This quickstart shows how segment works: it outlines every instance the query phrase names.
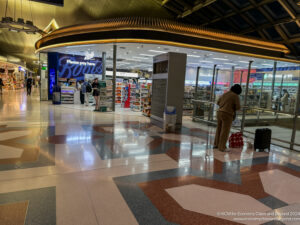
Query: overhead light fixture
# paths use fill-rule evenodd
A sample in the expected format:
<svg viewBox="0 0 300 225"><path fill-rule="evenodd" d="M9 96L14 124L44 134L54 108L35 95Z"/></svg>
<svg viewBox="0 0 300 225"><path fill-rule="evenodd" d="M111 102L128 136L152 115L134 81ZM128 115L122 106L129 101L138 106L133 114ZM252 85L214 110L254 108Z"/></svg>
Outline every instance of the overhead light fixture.
<svg viewBox="0 0 300 225"><path fill-rule="evenodd" d="M199 62L206 63L214 63L211 61L202 60L202 61Z"/></svg>
<svg viewBox="0 0 300 225"><path fill-rule="evenodd" d="M140 57L131 57L133 58L140 59L144 59L148 60L150 58Z"/></svg>
<svg viewBox="0 0 300 225"><path fill-rule="evenodd" d="M236 65L238 64L232 63L225 63L223 64L232 65Z"/></svg>
<svg viewBox="0 0 300 225"><path fill-rule="evenodd" d="M188 55L186 56L191 57L198 58L202 56L194 55Z"/></svg>
<svg viewBox="0 0 300 225"><path fill-rule="evenodd" d="M143 54L138 54L142 56L154 57L156 55Z"/></svg>
<svg viewBox="0 0 300 225"><path fill-rule="evenodd" d="M247 63L248 64L250 62L244 61L238 61L241 63Z"/></svg>
<svg viewBox="0 0 300 225"><path fill-rule="evenodd" d="M27 34L37 34L35 33L45 34L45 32L36 27L32 21L32 16L31 17L31 22L30 20L26 20L26 23L25 20L22 18L14 18L7 16L8 2L7 0L5 10L5 15L0 22L0 28L8 29L8 31L15 32L23 32ZM16 7L12 7L14 8L13 15L16 15ZM31 1L29 1L30 11L31 12L30 14L32 15L31 8ZM22 16L22 6L21 9L20 15ZM21 0L21 4L22 4L22 0Z"/></svg>
<svg viewBox="0 0 300 225"><path fill-rule="evenodd" d="M274 65L268 64L263 64L261 65L268 66L272 66Z"/></svg>
<svg viewBox="0 0 300 225"><path fill-rule="evenodd" d="M160 53L166 53L168 52L157 50L148 50L149 52Z"/></svg>
<svg viewBox="0 0 300 225"><path fill-rule="evenodd" d="M214 58L212 59L219 60L228 61L228 59L220 58Z"/></svg>

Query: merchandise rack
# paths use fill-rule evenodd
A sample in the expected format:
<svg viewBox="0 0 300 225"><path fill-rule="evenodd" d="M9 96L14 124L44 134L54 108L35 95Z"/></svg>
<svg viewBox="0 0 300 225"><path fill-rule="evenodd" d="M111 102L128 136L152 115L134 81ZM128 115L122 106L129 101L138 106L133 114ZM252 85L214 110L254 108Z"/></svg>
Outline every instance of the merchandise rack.
<svg viewBox="0 0 300 225"><path fill-rule="evenodd" d="M64 104L74 104L74 97L75 89L74 87L62 86L61 89L61 103Z"/></svg>

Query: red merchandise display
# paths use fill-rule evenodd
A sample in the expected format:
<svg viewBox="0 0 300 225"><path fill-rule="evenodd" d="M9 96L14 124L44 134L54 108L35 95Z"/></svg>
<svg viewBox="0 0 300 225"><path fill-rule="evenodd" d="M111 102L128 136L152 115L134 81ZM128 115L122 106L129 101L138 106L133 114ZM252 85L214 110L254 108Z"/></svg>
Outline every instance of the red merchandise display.
<svg viewBox="0 0 300 225"><path fill-rule="evenodd" d="M131 84L128 84L125 88L124 98L123 100L124 104L124 108L130 108L130 96L131 88Z"/></svg>
<svg viewBox="0 0 300 225"><path fill-rule="evenodd" d="M239 148L243 147L244 144L243 139L243 134L240 132L236 132L238 133L234 133L230 136L229 141L229 147L232 148Z"/></svg>

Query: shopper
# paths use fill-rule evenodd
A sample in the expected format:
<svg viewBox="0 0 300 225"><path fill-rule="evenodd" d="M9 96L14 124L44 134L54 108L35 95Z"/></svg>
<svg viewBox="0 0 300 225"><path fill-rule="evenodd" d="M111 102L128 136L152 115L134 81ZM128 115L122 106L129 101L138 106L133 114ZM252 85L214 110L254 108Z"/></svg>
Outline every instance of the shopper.
<svg viewBox="0 0 300 225"><path fill-rule="evenodd" d="M82 92L84 93L85 105L88 106L89 106L89 101L90 95L92 91L92 87L88 80L86 79L82 86Z"/></svg>
<svg viewBox="0 0 300 225"><path fill-rule="evenodd" d="M285 88L283 91L283 96L281 98L282 111L284 112L286 111L286 107L288 104L289 98L289 94L287 90Z"/></svg>
<svg viewBox="0 0 300 225"><path fill-rule="evenodd" d="M95 110L98 110L98 100L100 93L100 86L98 80L98 78L95 78L92 84L93 94L95 101Z"/></svg>
<svg viewBox="0 0 300 225"><path fill-rule="evenodd" d="M80 100L81 104L84 104L84 94L82 90L83 82L82 80L78 82L78 89L80 92Z"/></svg>
<svg viewBox="0 0 300 225"><path fill-rule="evenodd" d="M3 82L2 78L0 76L0 92L1 96L3 92L3 90L2 90L4 85Z"/></svg>
<svg viewBox="0 0 300 225"><path fill-rule="evenodd" d="M30 97L31 93L32 85L33 81L31 75L29 78L28 76L26 83L27 91L27 95L29 95Z"/></svg>
<svg viewBox="0 0 300 225"><path fill-rule="evenodd" d="M242 90L241 86L238 84L236 84L231 87L230 91L224 94L219 98L217 103L219 107L219 109L217 113L217 128L215 137L214 146L215 149L219 149L221 151L228 151L228 149L226 149L226 143L228 139L232 123L236 116L236 111L241 109L240 108L240 102L239 95L241 94Z"/></svg>

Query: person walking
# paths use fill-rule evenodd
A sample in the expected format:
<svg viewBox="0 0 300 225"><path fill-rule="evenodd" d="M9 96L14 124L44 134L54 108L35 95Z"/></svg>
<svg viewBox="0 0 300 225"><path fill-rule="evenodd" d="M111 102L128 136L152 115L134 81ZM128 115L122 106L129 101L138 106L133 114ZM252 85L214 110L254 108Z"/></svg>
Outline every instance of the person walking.
<svg viewBox="0 0 300 225"><path fill-rule="evenodd" d="M238 84L236 84L231 87L230 91L222 95L218 100L217 104L219 107L219 109L217 113L217 128L214 143L214 149L217 149L221 151L228 151L228 149L226 149L226 144L229 136L232 123L236 116L236 111L240 110L240 102L239 95L241 94L242 90L241 86Z"/></svg>
<svg viewBox="0 0 300 225"><path fill-rule="evenodd" d="M29 95L31 95L31 91L33 82L31 75L29 78L28 76L26 83L27 91L27 95L31 96Z"/></svg>
<svg viewBox="0 0 300 225"><path fill-rule="evenodd" d="M80 92L80 100L81 104L84 104L84 94L82 90L83 86L83 81L82 80L78 82L78 89Z"/></svg>
<svg viewBox="0 0 300 225"><path fill-rule="evenodd" d="M4 84L2 78L0 76L0 92L1 96L3 92L3 88Z"/></svg>
<svg viewBox="0 0 300 225"><path fill-rule="evenodd" d="M288 105L289 99L289 94L287 90L285 88L283 91L283 95L280 100L281 100L281 105L283 113L284 112L286 112L286 106Z"/></svg>
<svg viewBox="0 0 300 225"><path fill-rule="evenodd" d="M92 84L93 94L95 101L95 110L98 110L98 100L100 93L100 86L98 80L98 78L95 78Z"/></svg>
<svg viewBox="0 0 300 225"><path fill-rule="evenodd" d="M82 93L84 94L85 106L89 106L89 101L90 95L92 91L92 87L88 80L86 79L82 86Z"/></svg>

